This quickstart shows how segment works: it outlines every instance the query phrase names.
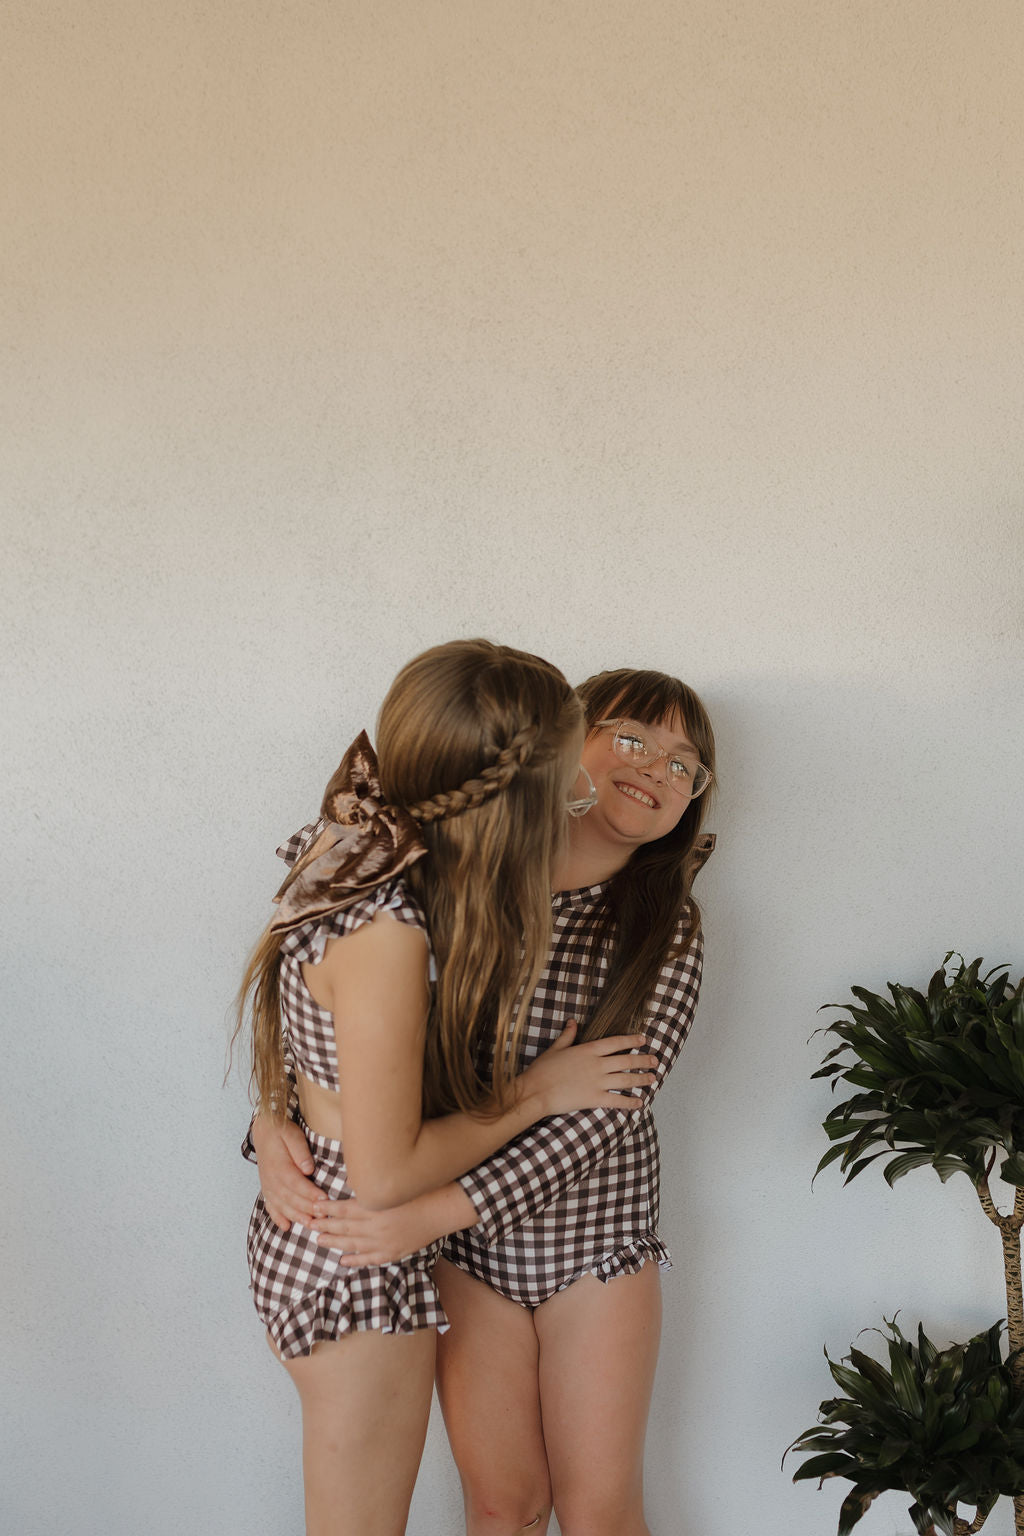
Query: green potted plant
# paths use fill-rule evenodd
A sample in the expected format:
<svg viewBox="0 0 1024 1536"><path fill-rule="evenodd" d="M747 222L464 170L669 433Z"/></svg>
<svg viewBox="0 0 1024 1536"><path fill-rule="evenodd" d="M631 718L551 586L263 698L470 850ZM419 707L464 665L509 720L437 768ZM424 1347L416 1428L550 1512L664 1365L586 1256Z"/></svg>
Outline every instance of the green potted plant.
<svg viewBox="0 0 1024 1536"><path fill-rule="evenodd" d="M815 1074L853 1091L832 1109L823 1124L832 1145L819 1162L818 1172L837 1160L850 1181L879 1158L889 1185L914 1168L930 1165L944 1182L958 1172L970 1177L985 1215L1000 1235L1007 1299L1007 1357L1003 1359L999 1324L962 1345L939 1349L919 1329L917 1345L906 1340L894 1321L888 1324L889 1368L852 1348L846 1365L829 1361L832 1375L847 1397L821 1403L822 1423L800 1436L790 1449L813 1452L794 1478L841 1476L855 1484L840 1513L839 1536L847 1536L878 1492L896 1487L912 1494L911 1515L920 1536L963 1536L979 1530L1000 1495L1013 1496L1016 1536L1024 1536L1024 1302L1021 1279L1021 1230L1024 1225L1024 978L1012 985L1005 967L981 975L982 961L967 962L950 952L924 992L890 983L887 996L853 986L855 1000L826 1031L839 1039ZM971 1523L956 1515L957 1502L975 1506ZM1006 1187L1003 1196L992 1194L995 1177Z"/></svg>

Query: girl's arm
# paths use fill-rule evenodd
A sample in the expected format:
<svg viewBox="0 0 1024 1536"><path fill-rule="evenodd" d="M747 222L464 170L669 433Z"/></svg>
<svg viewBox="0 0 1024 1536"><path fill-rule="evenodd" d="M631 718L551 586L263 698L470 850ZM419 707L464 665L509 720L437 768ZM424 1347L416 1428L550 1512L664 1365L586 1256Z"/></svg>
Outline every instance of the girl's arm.
<svg viewBox="0 0 1024 1536"><path fill-rule="evenodd" d="M636 1107L595 1108L551 1118L533 1127L455 1182L388 1213L387 1225L377 1225L378 1217L353 1202L314 1201L314 1222L325 1246L339 1248L349 1263L381 1263L406 1254L452 1232L477 1225L491 1245L567 1192L626 1140L641 1112L667 1077L687 1037L698 1000L704 945L700 936L686 953L664 965L646 1011L645 1030L649 1047L658 1061L652 1081L634 1095Z"/></svg>
<svg viewBox="0 0 1024 1536"><path fill-rule="evenodd" d="M473 1205L481 1231L490 1245L563 1195L626 1140L639 1117L664 1082L675 1063L689 1033L698 1000L703 961L703 939L701 934L687 952L664 965L646 1010L643 1028L648 1047L658 1063L648 1085L637 1092L629 1109L598 1107L559 1116L535 1126L457 1181Z"/></svg>
<svg viewBox="0 0 1024 1536"><path fill-rule="evenodd" d="M335 1022L342 1125L348 1176L360 1203L369 1210L398 1206L461 1175L542 1118L582 1108L612 1107L621 1103L621 1093L653 1083L654 1057L619 1054L645 1044L642 1036L617 1036L567 1049L571 1032L515 1079L508 1111L485 1119L464 1112L424 1121L421 1112L423 1052L428 1004L424 934L383 914L353 933L329 942L322 963L303 972L317 1001L330 1010Z"/></svg>

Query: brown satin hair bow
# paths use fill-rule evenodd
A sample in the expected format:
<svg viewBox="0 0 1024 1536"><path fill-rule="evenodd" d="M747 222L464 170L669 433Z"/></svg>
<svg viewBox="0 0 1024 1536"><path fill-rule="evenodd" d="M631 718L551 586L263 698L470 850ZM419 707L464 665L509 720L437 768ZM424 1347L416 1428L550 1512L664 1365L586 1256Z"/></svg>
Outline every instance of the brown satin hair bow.
<svg viewBox="0 0 1024 1536"><path fill-rule="evenodd" d="M701 869L710 857L716 846L717 834L711 832L699 834L690 853L691 872L693 876Z"/></svg>
<svg viewBox="0 0 1024 1536"><path fill-rule="evenodd" d="M283 932L314 918L320 918L345 908L386 881L392 879L428 852L415 821L403 808L383 804L377 759L365 730L353 741L327 786L320 812L324 825L313 843L297 861L274 898L279 908L270 925L273 932Z"/></svg>

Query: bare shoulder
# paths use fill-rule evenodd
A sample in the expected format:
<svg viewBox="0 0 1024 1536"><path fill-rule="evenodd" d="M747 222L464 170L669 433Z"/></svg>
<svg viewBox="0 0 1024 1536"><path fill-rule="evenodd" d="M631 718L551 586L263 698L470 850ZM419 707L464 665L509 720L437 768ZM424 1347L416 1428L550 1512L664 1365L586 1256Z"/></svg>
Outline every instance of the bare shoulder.
<svg viewBox="0 0 1024 1536"><path fill-rule="evenodd" d="M407 966L422 970L427 964L428 945L426 930L402 921L386 908L377 912L372 919L348 934L330 939L326 945L322 965L334 974L350 969L374 968L395 966L403 969Z"/></svg>

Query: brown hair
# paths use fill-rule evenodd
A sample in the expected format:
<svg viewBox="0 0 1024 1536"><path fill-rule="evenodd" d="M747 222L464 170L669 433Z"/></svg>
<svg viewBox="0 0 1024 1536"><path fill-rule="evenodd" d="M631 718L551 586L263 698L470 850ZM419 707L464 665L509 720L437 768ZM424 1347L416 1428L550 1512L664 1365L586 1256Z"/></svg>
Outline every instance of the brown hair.
<svg viewBox="0 0 1024 1536"><path fill-rule="evenodd" d="M625 866L612 877L604 898L604 917L594 941L593 956L611 949L609 974L595 1009L580 1035L587 1040L631 1029L639 1024L666 959L690 946L701 931L701 913L692 895L693 878L704 860L699 841L715 783L689 804L677 825L662 838L635 849ZM715 741L710 719L698 695L678 679L657 671L622 669L595 674L579 687L590 729L603 719L620 717L651 725L677 713L703 765L715 772ZM682 918L683 926L678 942L675 936Z"/></svg>
<svg viewBox="0 0 1024 1536"><path fill-rule="evenodd" d="M428 853L402 876L423 907L438 974L428 1021L424 1068L424 1111L432 1115L455 1109L489 1112L504 1109L518 1064L520 1033L550 942L551 863L565 824L566 749L582 722L581 703L560 672L541 658L483 640L464 640L436 646L417 657L399 672L381 707L376 735L383 799L406 810L419 822ZM258 1105L280 1114L288 1104L280 1021L279 972L280 936L265 932L250 961L239 996L239 1020L252 993L253 1075ZM492 1080L483 1082L474 1064L483 1040L494 1045Z"/></svg>

